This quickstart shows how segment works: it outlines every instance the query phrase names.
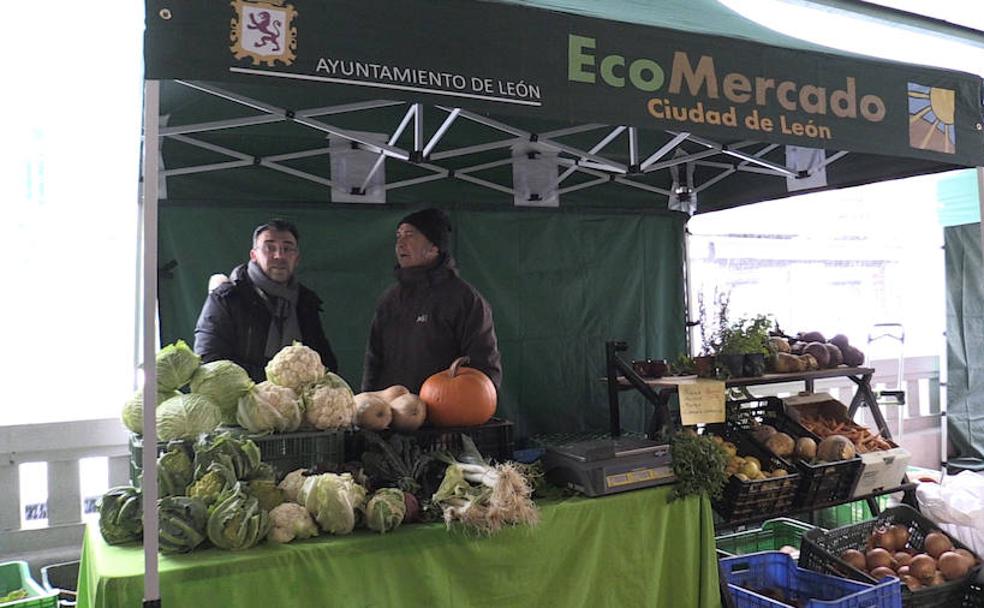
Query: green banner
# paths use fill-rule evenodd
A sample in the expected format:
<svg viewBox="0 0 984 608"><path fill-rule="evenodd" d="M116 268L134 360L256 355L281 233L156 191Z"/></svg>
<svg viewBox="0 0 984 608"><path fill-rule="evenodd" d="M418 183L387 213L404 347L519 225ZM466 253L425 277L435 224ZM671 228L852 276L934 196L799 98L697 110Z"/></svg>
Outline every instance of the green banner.
<svg viewBox="0 0 984 608"><path fill-rule="evenodd" d="M545 118L574 122L597 122L694 133L725 142L752 140L925 159L967 166L984 165L984 136L981 125L981 78L972 75L852 56L776 47L720 35L697 34L493 2L360 0L356 1L285 0L191 3L178 7L159 0L147 0L146 78L229 81L295 88L306 103L321 95L426 101L491 114Z"/></svg>

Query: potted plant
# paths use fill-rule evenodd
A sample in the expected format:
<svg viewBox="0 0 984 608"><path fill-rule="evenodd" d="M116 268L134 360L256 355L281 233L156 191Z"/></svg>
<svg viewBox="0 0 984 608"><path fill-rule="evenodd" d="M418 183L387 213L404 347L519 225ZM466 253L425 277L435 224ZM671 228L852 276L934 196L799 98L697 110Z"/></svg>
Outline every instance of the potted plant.
<svg viewBox="0 0 984 608"><path fill-rule="evenodd" d="M717 307L717 316L716 323L718 327L716 331L710 328L711 322L708 316L704 300L703 291L699 292L697 297L698 307L698 324L701 342L699 354L693 358L695 373L701 378L711 378L717 375L715 354L718 350L722 330L727 326L728 307L730 300L730 293L720 293L715 290L714 301Z"/></svg>
<svg viewBox="0 0 984 608"><path fill-rule="evenodd" d="M759 315L749 319L743 319L743 328L746 338L744 365L744 372L746 376L756 377L764 375L766 368L766 356L769 352L769 333L773 324L767 315Z"/></svg>
<svg viewBox="0 0 984 608"><path fill-rule="evenodd" d="M765 373L766 365L765 357L768 352L768 332L772 325L770 319L765 314L750 318L742 318L721 328L718 355L719 361L731 377L748 376L760 376Z"/></svg>
<svg viewBox="0 0 984 608"><path fill-rule="evenodd" d="M718 335L717 362L724 372L730 377L740 377L744 375L744 359L749 347L749 341L744 328L744 320L740 320L719 329Z"/></svg>

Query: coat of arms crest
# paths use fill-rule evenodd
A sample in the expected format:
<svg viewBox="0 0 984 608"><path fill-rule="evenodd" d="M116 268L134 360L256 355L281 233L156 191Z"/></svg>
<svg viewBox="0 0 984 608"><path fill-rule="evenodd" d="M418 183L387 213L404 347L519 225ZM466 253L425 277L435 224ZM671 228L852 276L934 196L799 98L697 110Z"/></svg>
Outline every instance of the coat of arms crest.
<svg viewBox="0 0 984 608"><path fill-rule="evenodd" d="M250 56L254 65L264 63L271 68L278 61L289 66L294 61L297 42L297 28L292 26L292 20L298 14L293 5L284 4L285 0L256 1L252 0L233 0L230 4L236 11L236 16L231 20L230 49L238 60Z"/></svg>

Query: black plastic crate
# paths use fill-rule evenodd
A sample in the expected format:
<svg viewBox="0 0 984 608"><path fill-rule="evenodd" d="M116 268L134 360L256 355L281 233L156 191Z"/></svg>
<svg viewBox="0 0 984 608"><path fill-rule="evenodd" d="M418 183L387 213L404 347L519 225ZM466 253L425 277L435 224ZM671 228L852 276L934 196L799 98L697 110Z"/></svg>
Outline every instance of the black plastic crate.
<svg viewBox="0 0 984 608"><path fill-rule="evenodd" d="M345 462L345 449L347 430L326 430L256 435L238 431L233 432L253 441L260 450L261 461L272 466L276 472L278 479L297 468L310 468L317 465L332 466ZM139 435L131 434L130 441L130 462L131 482L135 484L142 470L142 439ZM158 443L157 449L159 455L166 451L167 443ZM195 442L187 442L190 446Z"/></svg>
<svg viewBox="0 0 984 608"><path fill-rule="evenodd" d="M906 548L919 552L923 549L924 538L931 532L942 530L916 510L906 505L901 505L884 510L877 518L828 531L817 528L804 534L801 543L799 565L820 572L841 576L868 583L876 583L875 579L867 574L854 568L839 558L842 552L849 549L865 551L867 539L875 528L882 525L906 525L910 535ZM902 585L903 606L918 608L978 608L984 605L984 598L973 593L972 582L982 568L978 565L963 580L955 581L932 587L925 587L914 592ZM969 550L969 548L948 534L955 547Z"/></svg>
<svg viewBox="0 0 984 608"><path fill-rule="evenodd" d="M426 451L433 449L446 449L456 455L462 447L461 434L467 435L473 440L477 448L484 457L498 462L512 460L514 448L513 431L513 422L503 419L493 418L483 425L463 427L439 427L425 426L413 432L401 434L415 439L420 448ZM359 434L355 432L347 443L346 452L348 460L359 460L366 444ZM378 434L387 439L395 431L384 431Z"/></svg>
<svg viewBox="0 0 984 608"><path fill-rule="evenodd" d="M423 427L417 430L414 434L421 448L427 450L434 448L443 448L455 453L461 449L461 434L467 435L473 440L477 448L484 457L500 462L512 459L514 447L513 430L513 422L504 419L494 418L482 425L467 427Z"/></svg>
<svg viewBox="0 0 984 608"><path fill-rule="evenodd" d="M51 592L57 591L59 595L58 607L67 608L76 606L77 600L77 589L80 561L75 561L51 564L41 568L42 585L45 590Z"/></svg>
<svg viewBox="0 0 984 608"><path fill-rule="evenodd" d="M849 460L813 464L798 460L794 463L801 474L800 484L794 502L794 508L807 507L845 500L851 497L852 491L861 472L862 460L858 455ZM750 429L758 423L767 424L790 436L795 440L801 437L809 437L819 444L820 438L786 415L782 401L774 396L764 398L728 402L728 420L740 428Z"/></svg>
<svg viewBox="0 0 984 608"><path fill-rule="evenodd" d="M735 445L739 456L752 456L758 459L767 470L772 471L780 468L786 470L789 474L781 477L744 481L733 475L729 478L723 490L722 497L712 501L713 508L726 523L756 518L765 518L788 511L792 507L800 481L800 476L789 462L775 456L757 444L741 429L726 423L706 425L705 432L720 436Z"/></svg>
<svg viewBox="0 0 984 608"><path fill-rule="evenodd" d="M980 568L977 575L969 584L960 608L984 608L984 568Z"/></svg>

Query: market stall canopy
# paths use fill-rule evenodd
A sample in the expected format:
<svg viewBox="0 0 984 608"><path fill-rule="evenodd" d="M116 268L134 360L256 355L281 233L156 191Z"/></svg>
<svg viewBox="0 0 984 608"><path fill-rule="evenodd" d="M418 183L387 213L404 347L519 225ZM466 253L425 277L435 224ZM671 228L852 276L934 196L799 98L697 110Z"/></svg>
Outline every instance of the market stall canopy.
<svg viewBox="0 0 984 608"><path fill-rule="evenodd" d="M590 0L472 1L234 1L230 3L182 3L148 0L145 45L146 78L161 81L163 198L289 200L352 202L476 201L547 207L603 204L607 208L650 208L705 212L817 189L852 185L984 164L980 78L972 75L863 57L796 40L756 25L713 0L671 0L658 3Z"/></svg>

